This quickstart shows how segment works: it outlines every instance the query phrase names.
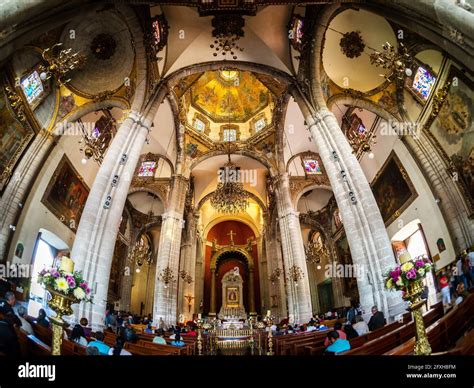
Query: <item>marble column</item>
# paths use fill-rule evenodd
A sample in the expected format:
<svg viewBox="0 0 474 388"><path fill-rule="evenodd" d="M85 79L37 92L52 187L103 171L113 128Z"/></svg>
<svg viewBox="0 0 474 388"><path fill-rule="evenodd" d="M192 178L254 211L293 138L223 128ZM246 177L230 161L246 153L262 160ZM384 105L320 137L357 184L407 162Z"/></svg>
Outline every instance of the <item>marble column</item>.
<svg viewBox="0 0 474 388"><path fill-rule="evenodd" d="M389 294L385 291L383 281L383 274L391 267L395 265L391 244L387 234L383 220L369 184L355 156L334 115L327 108L323 108L306 119L309 129L327 173L335 196L347 236L353 262L358 273L357 280L360 297L360 302L366 314L370 314L371 306L376 305L388 317L392 317L403 312L404 308L401 298L394 293Z"/></svg>
<svg viewBox="0 0 474 388"><path fill-rule="evenodd" d="M210 310L209 315L211 316L215 316L216 314L216 270L215 268L211 268L210 273L211 271L211 297Z"/></svg>
<svg viewBox="0 0 474 388"><path fill-rule="evenodd" d="M302 272L302 278L295 282L292 280L286 280L286 292L288 304L289 316L294 318L295 322L302 323L309 321L312 315L312 310L308 276L306 264L304 248L300 225L298 212L293 209L291 198L289 183L289 178L287 173L282 173L276 179L275 190L283 253L284 268L285 272L283 276L288 277L288 271L297 266Z"/></svg>
<svg viewBox="0 0 474 388"><path fill-rule="evenodd" d="M255 302L254 281L254 270L253 268L249 268L248 288L249 302L249 310L250 315L256 315L255 308Z"/></svg>
<svg viewBox="0 0 474 388"><path fill-rule="evenodd" d="M148 132L148 127L143 125L138 114L132 111L127 119L122 123L105 156L90 192L78 227L71 255L76 265L76 269L82 271L85 279L89 282L93 291L94 303L82 303L75 307L75 320L86 317L94 328L99 328L103 326L110 272L115 244L123 210L132 178L144 143Z"/></svg>
<svg viewBox="0 0 474 388"><path fill-rule="evenodd" d="M168 206L163 216L157 261L156 272L154 304L154 321L158 322L162 317L166 324L171 325L176 324L178 304L177 303L178 289L177 280L179 276L181 241L184 223L183 218L185 203L185 198L188 187L188 179L180 174L173 177L173 183ZM159 277L160 273L168 266L174 276L174 281L165 284Z"/></svg>
<svg viewBox="0 0 474 388"><path fill-rule="evenodd" d="M195 312L195 305L199 306L200 301L196 301L194 289L194 283L196 280L195 272L196 256L196 247L197 243L196 234L196 219L193 211L188 211L186 216L185 235L185 240L182 246L182 256L180 261L182 262L181 270L185 271L189 275L193 278L193 282L189 283L180 278L180 291L177 299L181 301L180 313L184 314L186 320L192 320L193 313ZM191 296L192 298L189 303L188 300L185 296ZM189 309L189 305L191 305L191 310Z"/></svg>

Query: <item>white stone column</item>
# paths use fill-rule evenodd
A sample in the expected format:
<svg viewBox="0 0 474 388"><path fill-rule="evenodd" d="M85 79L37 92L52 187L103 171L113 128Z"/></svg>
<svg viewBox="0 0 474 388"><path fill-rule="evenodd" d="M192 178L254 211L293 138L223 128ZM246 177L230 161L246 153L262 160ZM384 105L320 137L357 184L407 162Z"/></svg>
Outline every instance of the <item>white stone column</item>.
<svg viewBox="0 0 474 388"><path fill-rule="evenodd" d="M180 174L173 177L173 184L167 209L163 216L157 261L156 272L154 303L154 320L156 324L161 317L169 325L176 324L178 304L177 306L178 287L177 280L179 276L179 267L181 242L183 226L183 217L185 202L185 198L188 186L188 179ZM157 277L166 267L170 268L177 281L171 282L167 285Z"/></svg>
<svg viewBox="0 0 474 388"><path fill-rule="evenodd" d="M34 182L42 166L44 160L50 151L53 144L53 137L44 131L36 135L36 136L31 144L28 148L15 169L0 199L0 262L6 261L7 259L11 261L7 250L10 237L14 232L9 225L15 225L27 196L30 188Z"/></svg>
<svg viewBox="0 0 474 388"><path fill-rule="evenodd" d="M313 116L306 117L306 121L328 175L344 225L350 249L353 262L360 269L360 274L357 278L361 304L366 314L370 313L371 306L376 305L387 316L393 317L403 311L404 305L395 293L388 294L384 289L383 274L391 267L395 265L392 249L383 220L369 184L347 140L339 126L335 117L327 108L323 108Z"/></svg>
<svg viewBox="0 0 474 388"><path fill-rule="evenodd" d="M186 226L185 240L182 245L181 258L179 262L183 264L179 267L193 278L193 283L188 283L180 278L179 280L180 284L179 286L178 301L180 301L180 313L183 313L186 321L191 320L196 307L199 306L200 301L196 301L194 283L196 280L195 272L196 264L196 244L197 246L196 225L197 220L193 211L188 211L186 218ZM194 298L188 303L188 300L184 297L188 295ZM191 311L189 311L189 304L191 304Z"/></svg>
<svg viewBox="0 0 474 388"><path fill-rule="evenodd" d="M129 116L121 125L107 152L90 191L78 228L71 255L76 264L76 269L83 271L83 275L92 287L94 300L93 304L81 303L75 310L75 320L86 317L95 329L103 325L109 279L113 253L124 205L139 156L148 132L148 128L143 126L137 113L132 111Z"/></svg>
<svg viewBox="0 0 474 388"><path fill-rule="evenodd" d="M306 264L304 248L300 225L298 212L293 209L290 192L289 183L289 178L287 173L283 173L276 178L275 190L283 252L284 268L285 272L283 276L287 277L288 272L293 266L297 266L302 270L303 278L296 283L291 280L286 282L286 292L288 300L288 313L293 316L296 322L301 323L309 321L312 315L312 310L308 276Z"/></svg>

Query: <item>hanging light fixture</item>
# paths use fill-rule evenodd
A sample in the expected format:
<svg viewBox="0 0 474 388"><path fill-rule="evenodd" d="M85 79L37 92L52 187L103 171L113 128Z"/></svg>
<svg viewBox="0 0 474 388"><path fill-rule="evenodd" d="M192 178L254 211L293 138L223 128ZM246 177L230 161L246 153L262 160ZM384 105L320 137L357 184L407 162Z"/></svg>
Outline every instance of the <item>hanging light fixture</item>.
<svg viewBox="0 0 474 388"><path fill-rule="evenodd" d="M306 260L311 263L319 264L321 261L325 261L329 256L328 250L324 243L323 244L321 240L317 239L309 242L305 248Z"/></svg>
<svg viewBox="0 0 474 388"><path fill-rule="evenodd" d="M181 270L179 273L179 277L180 275L181 279L183 279L185 283L190 284L193 282L193 279L191 275L186 271L185 270Z"/></svg>
<svg viewBox="0 0 474 388"><path fill-rule="evenodd" d="M211 206L215 208L219 213L232 214L243 212L248 208L249 194L245 189L241 181L240 168L236 166L236 164L231 161L230 150L230 137L227 141L228 145L228 160L224 167L220 169L219 182L217 188L211 196L210 199ZM230 124L230 114L229 116L229 126Z"/></svg>
<svg viewBox="0 0 474 388"><path fill-rule="evenodd" d="M282 273L282 270L279 268L275 268L270 276L270 280L272 284L275 284L279 279Z"/></svg>
<svg viewBox="0 0 474 388"><path fill-rule="evenodd" d="M44 49L42 52L42 57L47 63L47 65L41 65L39 69L40 77L42 81L47 80L54 76L59 84L59 85L63 85L71 81L71 79L67 79L66 75L73 70L83 68L86 61L86 57L78 52L76 53L72 53L72 49L63 49L58 52L58 50L62 45L62 43L57 43L49 48Z"/></svg>
<svg viewBox="0 0 474 388"><path fill-rule="evenodd" d="M400 42L399 45L398 50L388 42L385 42L382 46L383 51L381 52L375 50L370 56L370 63L378 67L385 69L389 69L390 73L386 75L381 74L387 81L391 82L395 80L402 81L404 80L405 76L411 76L412 74L411 65L412 59L405 46Z"/></svg>
<svg viewBox="0 0 474 388"><path fill-rule="evenodd" d="M302 279L304 277L304 273L302 269L299 266L293 265L294 266L290 267L287 273L287 280L289 281L293 281L295 284L295 286L298 286L298 281Z"/></svg>
<svg viewBox="0 0 474 388"><path fill-rule="evenodd" d="M243 28L245 22L241 15L227 14L216 15L212 21L212 25L214 28L212 34L215 39L209 48L215 49L213 56L218 56L218 52L225 56L229 53L235 61L237 58L237 51L243 52L243 48L238 45L237 42L240 38L244 36Z"/></svg>
<svg viewBox="0 0 474 388"><path fill-rule="evenodd" d="M168 265L163 269L161 270L157 277L158 279L164 283L164 288L167 288L170 284L171 283L175 283L177 280L174 274L174 272Z"/></svg>

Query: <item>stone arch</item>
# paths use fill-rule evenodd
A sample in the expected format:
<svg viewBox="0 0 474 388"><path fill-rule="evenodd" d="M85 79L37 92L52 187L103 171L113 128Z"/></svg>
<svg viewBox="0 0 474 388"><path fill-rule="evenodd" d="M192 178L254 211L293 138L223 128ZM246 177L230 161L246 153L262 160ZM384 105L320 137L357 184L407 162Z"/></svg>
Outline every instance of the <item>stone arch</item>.
<svg viewBox="0 0 474 388"><path fill-rule="evenodd" d="M236 216L229 215L225 215L225 216L215 218L215 219L208 223L208 225L204 228L203 233L204 236L208 236L207 235L212 228L213 227L218 224L227 221L237 221L242 223L250 227L256 238L260 237L260 233L258 229L254 223L249 220L249 219Z"/></svg>
<svg viewBox="0 0 474 388"><path fill-rule="evenodd" d="M252 256L249 252L242 248L234 246L226 246L221 248L212 255L210 262L210 269L216 269L219 259L224 255L231 253L236 253L244 257L248 265L249 269L254 268L254 260Z"/></svg>

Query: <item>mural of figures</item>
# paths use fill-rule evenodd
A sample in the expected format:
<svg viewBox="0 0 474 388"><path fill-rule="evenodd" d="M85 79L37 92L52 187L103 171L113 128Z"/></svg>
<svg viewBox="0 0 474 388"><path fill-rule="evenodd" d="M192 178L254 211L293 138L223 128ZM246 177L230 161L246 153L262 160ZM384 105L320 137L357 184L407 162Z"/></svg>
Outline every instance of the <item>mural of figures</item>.
<svg viewBox="0 0 474 388"><path fill-rule="evenodd" d="M463 188L466 196L471 205L471 214L474 213L474 128L473 120L474 112L474 82L468 79L453 67L449 77L452 81L447 97L439 113L430 130L449 159L451 164L453 176Z"/></svg>
<svg viewBox="0 0 474 388"><path fill-rule="evenodd" d="M403 212L417 196L417 194L411 181L398 158L393 151L389 156L386 162L372 182L372 190L385 224L388 225L395 220L396 217Z"/></svg>
<svg viewBox="0 0 474 388"><path fill-rule="evenodd" d="M42 198L42 203L62 222L69 227L72 231L76 230L80 220L84 206L88 196L89 190L77 172L76 172L68 158L64 155L59 164Z"/></svg>

